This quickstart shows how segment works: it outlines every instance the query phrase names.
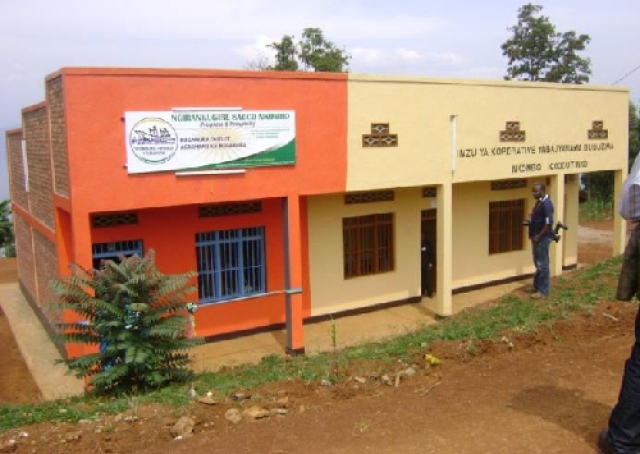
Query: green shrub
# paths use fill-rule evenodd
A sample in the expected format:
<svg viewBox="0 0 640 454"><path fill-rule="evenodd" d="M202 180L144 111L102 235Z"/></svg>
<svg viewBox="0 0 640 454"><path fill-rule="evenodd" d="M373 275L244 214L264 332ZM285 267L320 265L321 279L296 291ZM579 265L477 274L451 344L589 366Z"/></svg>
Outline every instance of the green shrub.
<svg viewBox="0 0 640 454"><path fill-rule="evenodd" d="M15 241L13 228L13 224L11 219L10 200L0 201L0 249L4 247L4 257L16 257L15 248Z"/></svg>
<svg viewBox="0 0 640 454"><path fill-rule="evenodd" d="M611 198L595 198L581 203L579 207L579 221L599 221L612 219L614 211L614 204Z"/></svg>
<svg viewBox="0 0 640 454"><path fill-rule="evenodd" d="M121 257L118 264L111 260L103 261L99 270L85 270L78 266L73 266L73 275L53 282L53 287L58 297L57 306L75 312L80 320L76 322L58 324L61 338L68 342L87 344L99 347L99 351L63 361L77 377L89 377L89 385L96 392L102 394L114 394L143 391L190 379L192 375L186 350L202 343L202 339L187 336L188 313L186 295L195 289L189 282L194 273L178 275L165 275L156 269L153 250L145 257Z"/></svg>

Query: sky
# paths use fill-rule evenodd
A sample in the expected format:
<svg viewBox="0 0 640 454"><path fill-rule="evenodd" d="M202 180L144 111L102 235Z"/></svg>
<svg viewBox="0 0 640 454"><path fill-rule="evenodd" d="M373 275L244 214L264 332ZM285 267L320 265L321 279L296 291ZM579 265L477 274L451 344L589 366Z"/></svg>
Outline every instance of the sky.
<svg viewBox="0 0 640 454"><path fill-rule="evenodd" d="M299 38L305 27L321 28L326 37L351 55L349 71L353 73L501 80L506 73L507 61L500 46L512 35L507 28L516 24L518 10L525 0L429 0L240 0L114 0L98 2L83 0L0 0L0 174L0 201L9 197L4 130L20 127L22 108L44 100L44 77L63 67L141 67L246 69L251 61L273 57L266 45L289 35ZM593 0L536 1L559 32L573 31L590 35L591 41L583 55L591 59L591 83L597 85L616 85L629 88L631 101L640 102L640 0L622 0L606 3Z"/></svg>

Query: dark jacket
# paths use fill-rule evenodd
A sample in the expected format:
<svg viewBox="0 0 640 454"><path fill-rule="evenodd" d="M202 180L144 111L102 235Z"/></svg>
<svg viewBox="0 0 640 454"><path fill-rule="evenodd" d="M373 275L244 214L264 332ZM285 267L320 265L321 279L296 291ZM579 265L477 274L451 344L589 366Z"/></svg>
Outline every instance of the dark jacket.
<svg viewBox="0 0 640 454"><path fill-rule="evenodd" d="M631 233L625 249L623 262L619 277L616 298L620 300L627 301L631 300L634 295L640 300L640 288L637 286L640 281L640 223L638 223Z"/></svg>
<svg viewBox="0 0 640 454"><path fill-rule="evenodd" d="M529 232L529 238L531 239L539 234L544 229L545 225L549 225L549 228L545 235L547 237L553 237L552 227L554 220L554 207L550 198L547 194L543 200L536 203L533 209L530 217Z"/></svg>

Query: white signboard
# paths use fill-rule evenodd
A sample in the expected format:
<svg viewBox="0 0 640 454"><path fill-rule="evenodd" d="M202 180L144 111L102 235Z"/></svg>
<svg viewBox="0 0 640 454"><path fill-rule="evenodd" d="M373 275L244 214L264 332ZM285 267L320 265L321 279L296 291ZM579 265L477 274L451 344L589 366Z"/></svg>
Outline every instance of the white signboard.
<svg viewBox="0 0 640 454"><path fill-rule="evenodd" d="M295 164L295 111L191 110L125 113L125 125L128 173L139 173L187 170L191 171Z"/></svg>

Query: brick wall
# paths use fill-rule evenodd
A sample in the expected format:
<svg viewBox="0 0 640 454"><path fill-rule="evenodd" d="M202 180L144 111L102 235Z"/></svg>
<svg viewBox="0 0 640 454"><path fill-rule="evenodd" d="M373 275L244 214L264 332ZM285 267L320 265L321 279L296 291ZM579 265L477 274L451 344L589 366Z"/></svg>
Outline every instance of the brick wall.
<svg viewBox="0 0 640 454"><path fill-rule="evenodd" d="M16 246L19 278L23 287L29 294L32 300L37 300L35 273L33 257L32 231L29 225L23 218L18 215L14 215L14 227L16 239Z"/></svg>
<svg viewBox="0 0 640 454"><path fill-rule="evenodd" d="M46 97L49 114L51 141L51 147L54 169L54 184L55 192L68 198L69 194L69 179L68 164L66 119L64 109L63 88L62 77L57 77L46 82Z"/></svg>
<svg viewBox="0 0 640 454"><path fill-rule="evenodd" d="M55 301L55 295L51 287L50 282L59 277L58 273L57 252L55 244L37 231L34 230L35 266L37 280L39 299L37 302L52 325L62 321L61 311L53 308L49 304Z"/></svg>
<svg viewBox="0 0 640 454"><path fill-rule="evenodd" d="M29 210L28 194L25 190L25 182L24 165L22 157L22 132L6 133L6 147L9 164L10 181L11 185L10 190L11 200L19 205L25 210Z"/></svg>
<svg viewBox="0 0 640 454"><path fill-rule="evenodd" d="M49 151L49 129L46 108L43 106L23 112L23 133L26 140L29 181L29 191L30 213L41 222L52 229L55 228L52 192L52 182L51 161Z"/></svg>

